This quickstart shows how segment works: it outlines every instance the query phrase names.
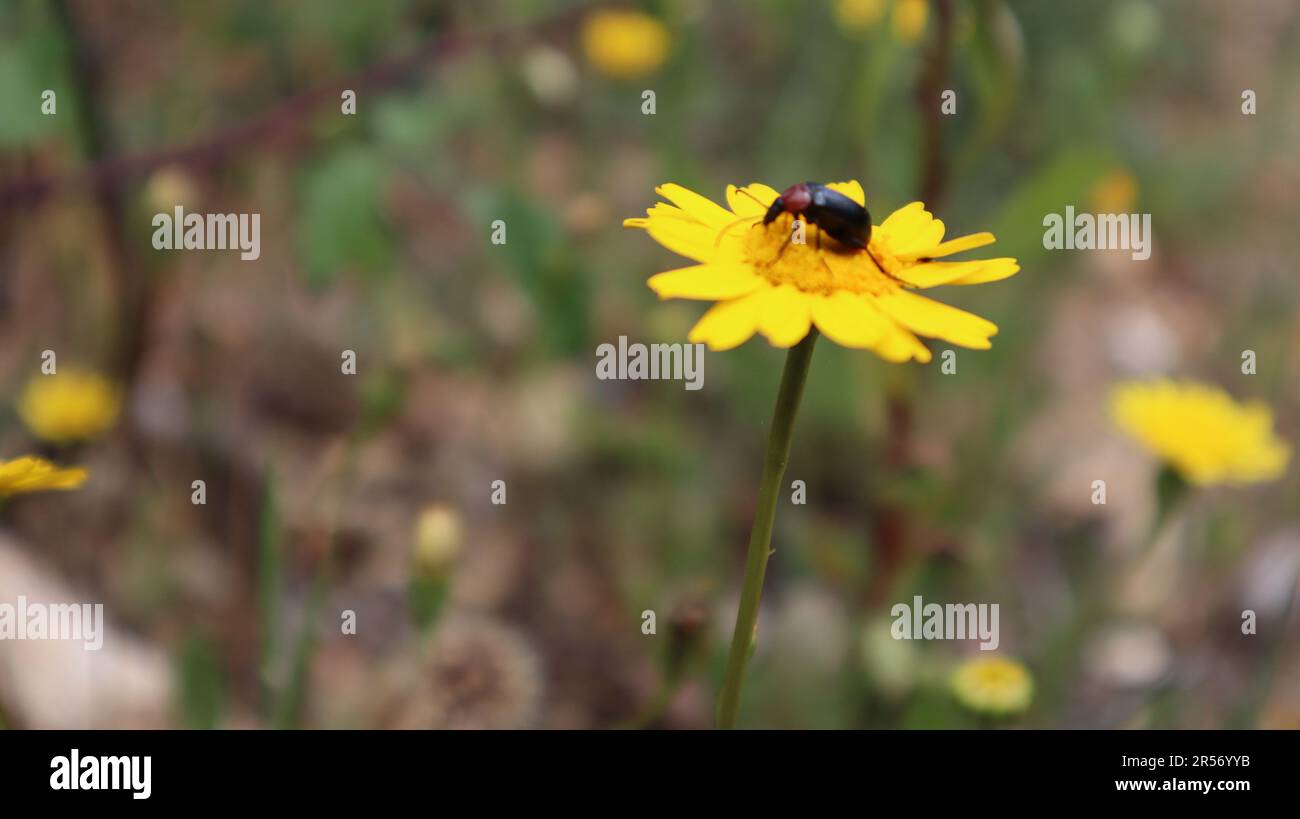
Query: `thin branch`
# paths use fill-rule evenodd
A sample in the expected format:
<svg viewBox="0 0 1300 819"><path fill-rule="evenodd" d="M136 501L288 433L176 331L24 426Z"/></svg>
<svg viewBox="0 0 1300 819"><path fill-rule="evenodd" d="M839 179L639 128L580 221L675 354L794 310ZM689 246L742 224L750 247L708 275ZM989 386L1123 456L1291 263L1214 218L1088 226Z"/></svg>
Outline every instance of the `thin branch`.
<svg viewBox="0 0 1300 819"><path fill-rule="evenodd" d="M248 146L283 144L310 124L309 112L325 104L338 105L344 89L375 91L397 86L420 70L450 56L472 48L498 48L524 33L546 34L565 29L595 5L577 5L546 18L483 32L454 32L435 35L410 54L370 66L357 73L293 96L250 118L214 133L180 145L99 159L82 169L62 176L39 173L23 174L0 184L0 217L12 209L37 207L52 197L83 188L117 187L127 180L146 175L165 166L182 165L197 170L219 165Z"/></svg>
<svg viewBox="0 0 1300 819"><path fill-rule="evenodd" d="M947 163L944 155L943 118L940 105L941 96L946 87L949 71L953 37L953 13L951 0L930 0L936 23L935 33L925 58L925 66L916 90L916 104L923 117L922 178L920 188L920 197L932 212L936 210L947 191Z"/></svg>
<svg viewBox="0 0 1300 819"><path fill-rule="evenodd" d="M150 294L136 263L127 237L125 205L118 181L109 177L93 179L93 189L100 229L108 252L108 265L117 302L118 312L113 367L126 385L132 383L143 354L147 330ZM92 163L103 160L114 152L114 138L104 99L102 66L98 50L90 38L82 21L66 0L54 0L51 8L67 42L71 59L70 74L73 80L83 152Z"/></svg>

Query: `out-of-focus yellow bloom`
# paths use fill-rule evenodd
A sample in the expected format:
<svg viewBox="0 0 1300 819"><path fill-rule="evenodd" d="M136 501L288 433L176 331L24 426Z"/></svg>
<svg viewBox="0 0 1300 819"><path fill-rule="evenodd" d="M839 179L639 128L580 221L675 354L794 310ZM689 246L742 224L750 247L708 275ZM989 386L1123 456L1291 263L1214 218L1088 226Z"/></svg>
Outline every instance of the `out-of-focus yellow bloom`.
<svg viewBox="0 0 1300 819"><path fill-rule="evenodd" d="M891 18L891 28L896 39L907 44L915 43L924 32L928 19L928 0L897 0Z"/></svg>
<svg viewBox="0 0 1300 819"><path fill-rule="evenodd" d="M1027 669L1017 661L1001 657L971 659L961 664L953 675L951 681L951 689L958 700L968 708L976 712L993 716L1008 716L1021 713L1027 709L1033 697L1033 680Z"/></svg>
<svg viewBox="0 0 1300 819"><path fill-rule="evenodd" d="M879 23L883 16L886 4L885 0L836 0L834 7L834 13L836 21L843 31L858 31L869 28Z"/></svg>
<svg viewBox="0 0 1300 819"><path fill-rule="evenodd" d="M1136 180L1126 169L1116 168L1103 175L1091 188L1091 202L1094 213L1113 214L1131 212L1137 200L1138 189Z"/></svg>
<svg viewBox="0 0 1300 819"><path fill-rule="evenodd" d="M656 190L673 204L658 203L643 217L624 220L624 226L643 229L661 245L700 264L656 274L646 282L660 297L716 301L690 332L689 340L719 351L737 347L759 331L776 347L787 348L799 343L814 326L839 345L870 350L889 361L929 361L932 353L916 337L918 333L974 349L989 349L997 325L975 315L916 294L914 290L946 285L971 285L1002 280L1020 270L1014 258L939 261L944 257L992 244L996 238L987 231L945 240L945 226L916 201L896 211L872 230L868 252L844 247L810 223L803 243L792 242L793 217L786 212L764 226L764 213L779 194L772 187L756 183L743 188L727 187L729 210L677 184L664 184ZM865 194L858 181L830 183L829 187L865 207Z"/></svg>
<svg viewBox="0 0 1300 819"><path fill-rule="evenodd" d="M1162 379L1149 382L1131 382L1119 385L1112 390L1110 401L1111 415L1118 426L1171 466L1188 482L1201 485L1250 483L1275 479L1285 471L1290 458L1290 446L1274 434L1272 412L1268 406L1258 402L1239 403L1221 389L1201 383Z"/></svg>
<svg viewBox="0 0 1300 819"><path fill-rule="evenodd" d="M112 382L93 372L66 369L55 374L32 376L19 400L17 410L22 420L34 435L46 441L60 443L88 440L101 434L115 423L121 408L120 392Z"/></svg>
<svg viewBox="0 0 1300 819"><path fill-rule="evenodd" d="M670 47L670 37L667 28L655 18L637 11L607 9L594 12L585 19L581 34L582 46L588 61L596 70L608 76L623 79L639 77L656 72L665 61Z"/></svg>
<svg viewBox="0 0 1300 819"><path fill-rule="evenodd" d="M156 171L149 179L145 187L144 195L146 200L154 210L171 212L178 205L192 208L198 201L199 195L198 186L193 177L181 167L169 166Z"/></svg>
<svg viewBox="0 0 1300 819"><path fill-rule="evenodd" d="M24 456L12 460L0 461L0 499L23 493L46 490L74 489L81 485L89 475L85 468L60 468L48 461L34 456Z"/></svg>
<svg viewBox="0 0 1300 819"><path fill-rule="evenodd" d="M444 577L451 569L461 553L461 526L459 516L451 508L441 505L431 505L422 510L418 518L414 556L416 571L427 577Z"/></svg>

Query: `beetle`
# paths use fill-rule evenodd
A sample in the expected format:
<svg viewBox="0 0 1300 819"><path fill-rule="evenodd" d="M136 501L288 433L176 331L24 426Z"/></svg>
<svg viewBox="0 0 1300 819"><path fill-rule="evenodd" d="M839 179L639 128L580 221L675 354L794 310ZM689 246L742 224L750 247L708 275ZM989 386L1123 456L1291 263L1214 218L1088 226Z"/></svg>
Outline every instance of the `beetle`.
<svg viewBox="0 0 1300 819"><path fill-rule="evenodd" d="M762 223L767 226L783 213L800 216L843 244L858 249L866 250L871 237L872 223L870 215L866 208L847 196L820 183L806 182L790 186L777 197L767 209Z"/></svg>
<svg viewBox="0 0 1300 819"><path fill-rule="evenodd" d="M871 250L869 244L872 233L872 221L868 210L848 196L817 182L806 182L790 186L768 205L762 220L762 225L769 225L784 212L818 226L817 242L820 251L820 238L822 231L851 249L865 251L881 272L888 276L885 267ZM758 223L758 217L743 217L723 229L714 241L718 245L734 226L749 221ZM764 204L747 190L740 188L739 192L760 204ZM777 256L778 260L791 242L788 237Z"/></svg>

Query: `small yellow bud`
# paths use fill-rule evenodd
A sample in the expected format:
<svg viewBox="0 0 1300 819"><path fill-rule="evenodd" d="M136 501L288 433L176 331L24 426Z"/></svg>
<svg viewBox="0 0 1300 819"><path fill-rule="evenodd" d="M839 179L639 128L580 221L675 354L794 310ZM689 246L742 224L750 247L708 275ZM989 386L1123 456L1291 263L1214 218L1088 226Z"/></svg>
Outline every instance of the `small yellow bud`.
<svg viewBox="0 0 1300 819"><path fill-rule="evenodd" d="M423 509L418 519L414 555L415 571L421 575L433 578L442 577L449 573L459 558L461 547L461 524L458 514L448 506L434 504Z"/></svg>

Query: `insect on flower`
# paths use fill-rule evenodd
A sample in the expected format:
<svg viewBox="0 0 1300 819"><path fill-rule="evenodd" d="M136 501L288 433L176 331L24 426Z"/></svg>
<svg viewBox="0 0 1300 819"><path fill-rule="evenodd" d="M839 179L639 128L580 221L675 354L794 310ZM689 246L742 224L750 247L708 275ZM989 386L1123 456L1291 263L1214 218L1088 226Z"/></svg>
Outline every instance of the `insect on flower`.
<svg viewBox="0 0 1300 819"><path fill-rule="evenodd" d="M975 349L988 349L998 328L992 322L914 292L943 285L979 284L1005 279L1020 270L1014 258L951 260L945 258L994 243L995 237L987 231L944 240L946 227L918 202L911 202L872 227L863 189L856 181L791 186L784 194L762 183L727 187L726 208L671 182L655 188L668 202L649 207L645 216L624 220L625 227L644 229L657 243L697 264L656 274L646 283L661 298L688 298L715 302L690 332L689 340L717 351L735 348L759 331L776 347L789 348L801 341L814 326L838 345L872 350L887 360L928 362L932 356L917 334ZM816 235L803 242L805 229ZM822 232L835 234L823 242Z"/></svg>
<svg viewBox="0 0 1300 819"><path fill-rule="evenodd" d="M762 221L763 225L771 224L782 212L800 216L843 244L859 249L867 249L872 229L871 217L866 208L845 195L818 183L806 182L790 186L775 199L766 212Z"/></svg>
<svg viewBox="0 0 1300 819"><path fill-rule="evenodd" d="M869 249L872 230L872 220L867 208L846 195L820 183L810 181L792 185L779 194L766 210L760 223L766 227L786 212L796 218L792 226L800 221L818 226L819 230L816 235L817 249L821 249L821 236L823 232L849 248L866 251L881 271L886 271ZM752 194L742 189L742 193L762 205ZM786 240L777 256L783 253L790 240ZM738 220L735 224L755 220L751 218Z"/></svg>

